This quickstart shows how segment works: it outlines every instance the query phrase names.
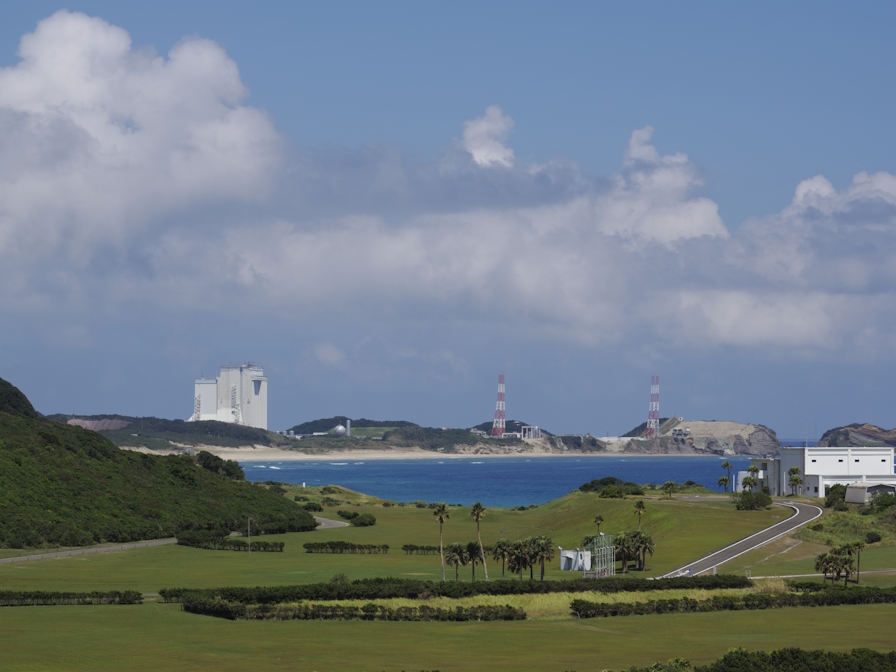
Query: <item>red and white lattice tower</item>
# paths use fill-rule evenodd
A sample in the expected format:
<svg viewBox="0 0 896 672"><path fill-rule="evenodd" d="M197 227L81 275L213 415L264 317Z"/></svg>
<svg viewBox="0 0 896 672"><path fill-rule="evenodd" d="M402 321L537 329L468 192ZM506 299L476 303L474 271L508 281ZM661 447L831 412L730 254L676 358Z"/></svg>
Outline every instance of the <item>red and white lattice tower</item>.
<svg viewBox="0 0 896 672"><path fill-rule="evenodd" d="M491 432L491 436L496 437L503 437L505 430L505 377L503 372L499 374L498 394L494 420Z"/></svg>
<svg viewBox="0 0 896 672"><path fill-rule="evenodd" d="M658 437L659 433L659 375L651 376L651 383L650 400L647 427L645 436L649 439Z"/></svg>

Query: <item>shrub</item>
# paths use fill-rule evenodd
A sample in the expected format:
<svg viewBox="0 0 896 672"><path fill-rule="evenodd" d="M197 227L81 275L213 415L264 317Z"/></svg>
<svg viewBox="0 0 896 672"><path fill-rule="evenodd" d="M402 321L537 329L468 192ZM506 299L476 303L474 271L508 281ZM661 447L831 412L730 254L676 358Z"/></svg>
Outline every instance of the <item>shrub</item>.
<svg viewBox="0 0 896 672"><path fill-rule="evenodd" d="M875 543L880 542L882 538L880 534L874 531L868 531L865 536L866 543L871 544Z"/></svg>
<svg viewBox="0 0 896 672"><path fill-rule="evenodd" d="M839 500L834 503L833 507L834 511L840 512L844 512L849 511L849 506L843 501Z"/></svg>
<svg viewBox="0 0 896 672"><path fill-rule="evenodd" d="M330 579L330 583L333 584L343 585L348 584L348 577L343 573L337 573Z"/></svg>
<svg viewBox="0 0 896 672"><path fill-rule="evenodd" d="M295 497L294 495L294 501L299 502L305 502L309 501L308 497L300 495L296 495Z"/></svg>
<svg viewBox="0 0 896 672"><path fill-rule="evenodd" d="M321 494L341 494L341 489L337 487L328 485L321 488Z"/></svg>
<svg viewBox="0 0 896 672"><path fill-rule="evenodd" d="M820 532L824 531L824 525L820 523L819 523L809 527L809 529L813 531Z"/></svg>
<svg viewBox="0 0 896 672"><path fill-rule="evenodd" d="M825 501L824 508L830 508L838 501L845 501L846 486L839 484L835 484L826 490Z"/></svg>
<svg viewBox="0 0 896 672"><path fill-rule="evenodd" d="M312 502L308 502L303 505L303 507L306 511L313 512L322 512L323 508L320 503Z"/></svg>
<svg viewBox="0 0 896 672"><path fill-rule="evenodd" d="M356 527L361 527L372 526L376 524L376 519L372 514L368 513L364 513L353 517L350 521L350 525Z"/></svg>
<svg viewBox="0 0 896 672"><path fill-rule="evenodd" d="M339 499L335 499L330 497L324 497L321 503L325 506L331 507L340 505L344 503L344 501Z"/></svg>
<svg viewBox="0 0 896 672"><path fill-rule="evenodd" d="M350 520L359 516L358 512L347 511L343 510L337 511L337 515L343 519Z"/></svg>
<svg viewBox="0 0 896 672"><path fill-rule="evenodd" d="M737 510L757 510L772 505L771 497L762 491L753 493L745 491L737 497L736 506Z"/></svg>
<svg viewBox="0 0 896 672"><path fill-rule="evenodd" d="M302 545L307 553L340 554L387 554L389 549L389 545L363 544L355 544L351 542L339 541L329 541L325 542L309 542Z"/></svg>

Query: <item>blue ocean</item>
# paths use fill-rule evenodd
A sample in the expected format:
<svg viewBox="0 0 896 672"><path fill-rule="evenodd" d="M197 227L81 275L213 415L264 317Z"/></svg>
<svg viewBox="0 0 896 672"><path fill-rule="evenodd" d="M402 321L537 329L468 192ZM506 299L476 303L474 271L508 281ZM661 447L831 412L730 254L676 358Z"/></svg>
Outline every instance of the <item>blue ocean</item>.
<svg viewBox="0 0 896 672"><path fill-rule="evenodd" d="M717 479L728 473L720 467L726 458L699 456L654 457L627 456L601 457L478 458L474 456L467 458L386 460L242 462L248 480L256 481L275 481L313 486L333 484L389 500L408 502L418 500L468 505L478 501L489 507L508 507L544 503L562 496L591 480L611 475L640 484L693 481L718 491ZM749 466L749 458L728 458L736 472Z"/></svg>

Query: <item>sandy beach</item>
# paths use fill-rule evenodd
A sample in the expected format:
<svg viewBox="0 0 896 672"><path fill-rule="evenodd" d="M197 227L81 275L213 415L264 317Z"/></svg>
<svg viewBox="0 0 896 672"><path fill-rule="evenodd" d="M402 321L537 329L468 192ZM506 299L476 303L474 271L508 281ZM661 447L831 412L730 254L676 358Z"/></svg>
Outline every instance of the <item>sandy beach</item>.
<svg viewBox="0 0 896 672"><path fill-rule="evenodd" d="M223 459L241 462L264 461L306 461L373 460L444 459L487 458L536 458L559 457L591 458L616 457L671 457L718 456L705 453L673 454L607 453L590 454L586 453L553 453L541 450L500 453L471 452L467 453L447 453L428 451L420 449L406 449L338 451L320 454L308 454L297 451L282 450L262 445L231 448L201 445L193 448L197 450L205 450ZM123 449L152 454L176 454L182 451L155 451L140 447L130 447L122 446Z"/></svg>

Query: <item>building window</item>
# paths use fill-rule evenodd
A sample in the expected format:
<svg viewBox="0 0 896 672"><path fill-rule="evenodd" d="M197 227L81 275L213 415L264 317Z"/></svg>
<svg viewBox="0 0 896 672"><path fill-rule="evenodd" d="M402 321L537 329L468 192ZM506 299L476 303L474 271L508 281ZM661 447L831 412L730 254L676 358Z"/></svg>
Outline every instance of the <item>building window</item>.
<svg viewBox="0 0 896 672"><path fill-rule="evenodd" d="M816 492L818 492L818 487L817 486L814 488L814 492L818 493Z"/></svg>
<svg viewBox="0 0 896 672"><path fill-rule="evenodd" d="M842 463L843 461L843 459L839 459L838 462Z"/></svg>
<svg viewBox="0 0 896 672"><path fill-rule="evenodd" d="M815 459L810 460L813 462L811 463L815 463L817 460Z"/></svg>
<svg viewBox="0 0 896 672"><path fill-rule="evenodd" d="M859 459L855 459L855 461L857 464L860 460Z"/></svg>

